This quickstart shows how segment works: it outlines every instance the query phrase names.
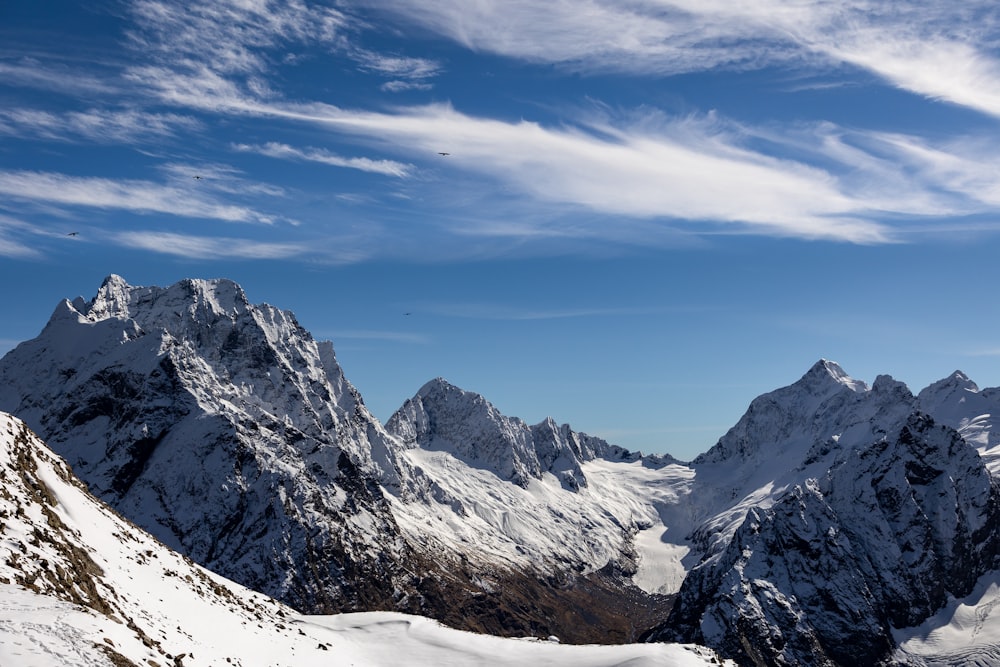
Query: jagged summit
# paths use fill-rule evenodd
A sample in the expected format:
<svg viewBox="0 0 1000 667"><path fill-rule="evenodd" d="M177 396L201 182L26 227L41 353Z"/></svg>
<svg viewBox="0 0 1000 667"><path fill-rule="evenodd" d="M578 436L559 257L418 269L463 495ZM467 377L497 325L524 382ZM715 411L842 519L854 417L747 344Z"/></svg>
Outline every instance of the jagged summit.
<svg viewBox="0 0 1000 667"><path fill-rule="evenodd" d="M642 455L608 443L602 439L573 431L568 424L559 425L550 417L531 427L519 418L505 416L480 394L464 390L439 377L428 382L392 416L386 425L387 430L409 446L450 452L468 464L492 471L502 478L526 488L529 479L540 479L544 473L554 473L568 488L577 489L588 484L580 464L599 458L622 461L642 459ZM652 457L651 465L675 461L669 457Z"/></svg>
<svg viewBox="0 0 1000 667"><path fill-rule="evenodd" d="M769 508L752 508L723 555L696 568L685 581L669 621L653 636L664 639L706 642L742 664L795 664L882 665L893 650L893 629L916 625L942 607L950 598L969 594L978 577L997 567L1000 542L1000 487L990 476L977 455L952 429L939 425L922 413L911 413L897 430L842 459L821 479L806 479Z"/></svg>
<svg viewBox="0 0 1000 667"><path fill-rule="evenodd" d="M406 548L378 486L401 490L409 472L396 456L398 446L363 405L355 389L346 381L329 345L320 345L286 312L267 305L252 306L239 286L228 280L183 280L168 287L132 287L121 276L111 275L90 301L62 302L41 334L0 359L0 409L19 415L74 467L94 493L170 546L244 584L307 610L338 609L363 595L390 600L406 569L385 564L405 555ZM345 579L344 568L372 571L372 577L359 587ZM351 527L353 522L379 527L377 537Z"/></svg>
<svg viewBox="0 0 1000 667"><path fill-rule="evenodd" d="M252 303L231 280L185 280L167 287L135 287L113 274L90 300L62 301L41 334L0 358L0 410L14 412L50 443L101 498L195 560L254 588L311 611L386 608L426 613L468 629L521 635L550 629L579 642L622 640L665 619L668 607L659 595L675 594L689 572L722 572L721 582L705 574L698 585L726 607L725 585L746 589L739 575L761 566L743 598L754 608L808 596L801 582L767 577L790 568L786 535L822 539L815 518L800 527L795 517L831 518L839 535L866 517L846 521L829 499L852 496L830 487L868 475L886 507L916 503L938 532L958 515L973 534L960 525L939 540L920 528L905 545L948 544L948 534L976 544L988 523L971 523L980 501L949 510L983 475L971 469L937 473L980 452L996 473L1000 460L994 416L1000 413L1000 389L980 389L958 372L914 396L904 384L881 374L870 388L824 358L792 384L754 398L744 416L707 452L689 465L664 457L643 457L547 418L534 425L503 414L484 397L436 377L418 390L383 428L339 368L331 342L317 342L284 310ZM763 617L792 645L813 642L801 616L768 608ZM880 458L876 472L851 467L884 444L896 453ZM958 430L961 438L942 435L912 415L921 411ZM946 460L923 451L943 443L955 450ZM706 639L737 647L721 634L704 628ZM771 592L757 596L753 588L763 581ZM934 606L920 603L913 622ZM756 537L752 525L778 532ZM863 554L860 563L882 562Z"/></svg>
<svg viewBox="0 0 1000 667"><path fill-rule="evenodd" d="M868 390L867 384L862 381L851 378L840 365L833 361L820 359L807 371L799 381L792 385L814 392L825 392L837 386L844 386L856 392L863 392Z"/></svg>
<svg viewBox="0 0 1000 667"><path fill-rule="evenodd" d="M918 398L923 402L931 402L945 400L949 400L948 397L958 400L965 398L970 394L978 394L980 390L977 384L970 379L964 372L957 370L948 376L929 385L918 394Z"/></svg>
<svg viewBox="0 0 1000 667"><path fill-rule="evenodd" d="M564 476L567 482L576 486L587 483L573 452L562 451L566 443L553 440L545 443L547 447L540 449L531 427L518 418L505 416L481 395L458 388L442 378L437 378L427 383L390 418L386 425L387 430L408 445L450 452L467 464L492 471L501 478L525 487L532 478L540 478L543 472L553 471ZM552 468L560 463L558 471Z"/></svg>
<svg viewBox="0 0 1000 667"><path fill-rule="evenodd" d="M242 288L236 283L227 279L184 279L167 288L132 286L120 275L110 274L104 281L93 299L86 301L79 297L70 302L64 302L82 316L93 322L114 318L125 319L129 318L156 319L166 311L177 319L183 315L195 317L199 314L216 316L235 316L252 308Z"/></svg>
<svg viewBox="0 0 1000 667"><path fill-rule="evenodd" d="M631 530L657 522L657 511L630 488L611 510L599 494L584 495L590 481L580 465L597 453L613 456L619 449L546 420L536 431L521 420L503 416L482 397L439 380L428 383L403 412L410 416L399 438L390 434L370 413L336 361L332 343L315 341L290 313L264 304L252 306L236 283L226 280L184 280L166 287L134 287L119 276L110 276L91 300L63 301L41 334L0 358L0 409L16 413L70 462L94 493L168 544L216 571L307 611L381 609L422 612L465 628L522 635L541 627L575 641L603 641L637 632L638 614L660 617L655 598L642 592L680 584L676 558L667 578L653 568L646 587L626 602L583 623L562 622L565 598L605 600L635 569ZM545 600L552 620L540 620L523 599ZM551 577L573 578L571 588L553 587ZM456 458L433 458L450 450Z"/></svg>
<svg viewBox="0 0 1000 667"><path fill-rule="evenodd" d="M766 463L776 456L790 456L800 461L813 446L834 436L838 437L844 427L844 416L852 413L855 404L869 400L870 389L864 382L851 378L836 362L820 359L795 383L755 398L739 422L708 451L695 459L694 464L717 463L730 460L739 460L756 465ZM880 379L880 388L885 387L892 379L887 377Z"/></svg>

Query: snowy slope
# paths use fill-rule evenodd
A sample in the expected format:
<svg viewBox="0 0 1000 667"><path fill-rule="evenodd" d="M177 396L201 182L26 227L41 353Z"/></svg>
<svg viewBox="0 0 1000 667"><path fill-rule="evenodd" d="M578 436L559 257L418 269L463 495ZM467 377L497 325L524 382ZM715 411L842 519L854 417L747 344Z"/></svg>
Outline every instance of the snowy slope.
<svg viewBox="0 0 1000 667"><path fill-rule="evenodd" d="M790 640L820 643L825 631L775 611L794 597L792 578L767 576L797 567L786 544L746 535L752 525L812 539L793 524L800 505L850 525L849 493L831 494L825 481L874 445L897 437L919 410L954 428L993 465L1000 445L991 423L1000 411L1000 389L980 389L960 372L914 395L902 383L880 375L869 388L831 361L821 360L795 383L758 397L718 444L691 463L633 453L550 420L534 425L501 414L485 398L436 379L426 384L382 428L337 365L331 344L314 341L289 312L249 303L239 286L224 280L187 280L166 288L134 287L111 275L92 300L63 301L42 333L0 359L0 409L15 411L65 456L94 492L165 542L226 576L292 604L301 610L391 609L425 613L454 626L505 635L560 635L569 642L627 641L665 618L671 604L662 596L678 592L692 571L710 605L720 581L745 582L740 573L768 563L751 581L770 582L770 595L744 595L746 618L758 618ZM919 622L971 583L940 588L896 626ZM932 512L938 532L948 525L948 505L939 503ZM977 475L957 474L953 501ZM726 646L723 623L703 636ZM899 476L885 493L912 493ZM763 545L744 558L741 540ZM878 572L890 572L894 564L874 558Z"/></svg>
<svg viewBox="0 0 1000 667"><path fill-rule="evenodd" d="M968 596L978 578L1000 566L1000 486L987 471L977 453L951 428L936 424L927 416L914 412L900 428L866 447L843 453L823 478L807 480L765 509L753 508L722 555L699 565L686 579L670 618L655 637L704 642L741 661L774 664L801 664L808 662L859 665L878 665L893 651L893 628L910 627L933 615L952 597Z"/></svg>
<svg viewBox="0 0 1000 667"><path fill-rule="evenodd" d="M1000 475L1000 429L995 429L994 424L1000 417L1000 388L981 389L961 371L956 371L950 376L930 385L918 394L918 404L921 410L934 416L937 420L954 428L971 444L977 449L994 475Z"/></svg>
<svg viewBox="0 0 1000 667"><path fill-rule="evenodd" d="M892 659L895 664L917 667L951 667L957 665L984 667L1000 664L1000 571L992 571L980 577L971 593L963 598L952 598L944 608L917 627L895 630L893 634L898 647Z"/></svg>
<svg viewBox="0 0 1000 667"><path fill-rule="evenodd" d="M447 629L427 619L389 612L305 617L274 601L202 569L122 519L86 492L67 466L38 440L21 421L0 413L0 663L6 667L92 667L98 665L241 665L245 667L271 665L389 665L522 665L581 666L642 665L689 666L717 664L710 650L687 645L634 645L610 647L563 646L546 642L491 638Z"/></svg>
<svg viewBox="0 0 1000 667"><path fill-rule="evenodd" d="M533 426L504 415L480 395L460 389L439 378L428 383L388 421L386 428L409 447L402 453L419 479L426 480L429 490L422 502L413 499L393 504L397 522L411 541L482 563L508 563L522 570L592 572L610 566L650 593L675 593L686 569L681 560L688 552L685 529L676 527L668 532L662 518L688 499L692 469L668 457L644 457L548 420Z"/></svg>
<svg viewBox="0 0 1000 667"><path fill-rule="evenodd" d="M450 448L421 449L390 435L371 415L336 363L331 344L315 342L291 314L266 305L252 306L238 286L226 280L186 280L166 288L133 286L111 275L92 300L63 301L39 336L20 345L0 360L0 407L16 413L48 440L98 496L165 542L208 568L305 611L394 610L428 614L462 628L505 634L559 634L566 642L625 641L665 616L667 605L652 592L674 593L682 577L685 531L671 530L666 551L656 537L637 534L651 527L664 535L663 508L683 496L688 472L666 458L640 457L547 420L533 428L499 414L482 399L448 400L461 391L432 382L420 396L421 415L454 425ZM659 475L655 480L602 490L589 489L584 467L599 455L640 476ZM433 387L440 389L443 410L434 409ZM493 449L469 449L493 436ZM641 588L628 586L639 567ZM578 611L597 606L599 615ZM638 549L650 552L637 562Z"/></svg>
<svg viewBox="0 0 1000 667"><path fill-rule="evenodd" d="M697 472L695 482L698 494L712 499L702 508L703 518L693 537L697 549L707 556L717 555L726 545L751 508L766 508L789 489L811 477L822 475L839 455L897 428L913 409L915 399L906 386L885 375L878 377L872 387L850 377L834 361L820 360L797 382L755 398L741 419L707 452L696 458L692 465Z"/></svg>
<svg viewBox="0 0 1000 667"><path fill-rule="evenodd" d="M402 474L393 457L394 442L364 407L359 395L343 377L330 345L317 343L289 314L266 305L252 306L237 284L223 280L185 280L167 288L130 286L118 276L109 276L92 300L62 301L39 336L18 346L0 360L0 407L24 420L67 460L94 493L167 544L217 572L307 611L330 611L364 607L392 608L397 589L409 586L408 551L378 487L399 488Z"/></svg>

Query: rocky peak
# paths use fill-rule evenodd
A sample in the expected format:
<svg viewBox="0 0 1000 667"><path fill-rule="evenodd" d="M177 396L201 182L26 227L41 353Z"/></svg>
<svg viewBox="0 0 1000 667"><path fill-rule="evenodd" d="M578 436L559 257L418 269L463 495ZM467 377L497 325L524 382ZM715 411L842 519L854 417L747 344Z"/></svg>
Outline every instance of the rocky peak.
<svg viewBox="0 0 1000 667"><path fill-rule="evenodd" d="M850 377L838 363L820 358L793 386L815 395L825 395L832 391L837 391L842 387L846 387L852 391L860 393L868 390L867 385L862 381L856 380Z"/></svg>
<svg viewBox="0 0 1000 667"><path fill-rule="evenodd" d="M694 464L720 463L733 460L753 465L769 462L776 456L792 457L801 462L813 447L838 436L844 426L842 422L854 412L856 404L864 399L869 392L867 385L848 376L838 364L827 360L819 360L796 382L786 387L761 395L752 401L747 411L736 425L708 451L695 459Z"/></svg>
<svg viewBox="0 0 1000 667"><path fill-rule="evenodd" d="M768 509L752 508L721 557L696 567L685 581L670 619L654 636L707 643L745 664L882 664L892 650L892 629L917 624L937 610L951 597L968 595L978 576L996 567L1000 535L1000 491L977 455L953 429L939 425L922 413L912 413L894 433L840 458L824 478L797 485Z"/></svg>
<svg viewBox="0 0 1000 667"><path fill-rule="evenodd" d="M967 403L982 402L979 387L963 372L957 370L947 377L933 383L921 391L918 395L919 404L929 410L939 411L950 408L953 412L960 404Z"/></svg>
<svg viewBox="0 0 1000 667"><path fill-rule="evenodd" d="M468 464L492 471L504 479L526 488L529 479L541 477L543 473L552 473L568 488L576 490L588 484L580 464L599 457L622 460L634 455L601 439L575 432L567 425L559 425L550 417L531 427L519 418L505 416L481 395L463 390L439 377L426 384L393 415L386 425L387 430L409 446L448 451Z"/></svg>
<svg viewBox="0 0 1000 667"><path fill-rule="evenodd" d="M463 390L439 377L427 383L392 416L386 425L387 430L408 445L434 450L448 451L469 465L489 470L503 478L526 488L529 479L539 477L542 472L532 438L531 430L522 420L504 416L481 395Z"/></svg>
<svg viewBox="0 0 1000 667"><path fill-rule="evenodd" d="M75 301L74 305L81 310L81 314L88 316L91 321L97 321L112 318L119 318L124 319L129 317L131 296L134 289L121 277L113 274L105 278L94 299L89 302ZM79 307L84 306L85 311Z"/></svg>
<svg viewBox="0 0 1000 667"><path fill-rule="evenodd" d="M1000 475L1000 430L993 427L1000 415L1000 390L988 388L982 390L961 371L956 371L949 376L930 385L919 393L917 400L920 409L935 416L937 420L958 430L965 440L974 446L987 461L988 465L995 475Z"/></svg>
<svg viewBox="0 0 1000 667"><path fill-rule="evenodd" d="M16 413L65 457L96 494L171 546L245 584L308 610L334 609L366 596L388 602L406 571L395 562L406 550L378 484L398 490L406 484L406 464L398 459L398 446L368 411L342 373L330 345L320 345L287 313L266 305L250 306L242 289L229 280L185 280L168 287L131 287L119 276L109 276L92 301L64 301L42 333L0 359L0 409ZM348 582L343 571L354 567L373 576Z"/></svg>

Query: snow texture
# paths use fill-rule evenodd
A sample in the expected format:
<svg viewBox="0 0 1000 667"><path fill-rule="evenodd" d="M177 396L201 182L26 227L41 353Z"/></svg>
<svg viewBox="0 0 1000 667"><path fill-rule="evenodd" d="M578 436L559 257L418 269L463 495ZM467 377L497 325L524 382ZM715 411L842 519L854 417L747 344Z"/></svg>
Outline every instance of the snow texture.
<svg viewBox="0 0 1000 667"><path fill-rule="evenodd" d="M520 665L607 667L618 665L685 667L718 664L714 653L701 647L676 645L568 646L554 642L496 638L451 630L425 618L388 612L309 617L201 568L126 521L88 493L66 465L19 420L0 413L0 663L6 667L103 667L127 665L240 666L314 666L401 667L432 665L477 665L502 667Z"/></svg>
<svg viewBox="0 0 1000 667"><path fill-rule="evenodd" d="M1000 435L992 427L1000 408L1000 389L980 389L961 371L915 394L885 374L868 387L830 360L820 360L795 383L760 396L714 447L690 463L628 451L548 419L534 426L502 414L483 397L436 379L427 383L382 427L344 376L329 342L316 342L287 311L249 303L240 286L225 280L186 280L166 288L133 286L111 275L92 300L63 301L39 336L0 359L0 408L20 417L62 455L95 494L169 546L227 577L304 610L390 609L465 616L455 585L482 619L497 612L493 602L529 581L564 592L595 576L655 605L656 595L681 593L670 621L651 634L705 642L747 663L798 664L806 658L869 665L896 653L932 665L959 649L931 639L956 628L976 592L997 566L995 474L1000 474ZM399 625L385 616L363 631L375 635ZM529 587L512 592L517 607L543 589ZM990 656L997 642L976 643L976 655ZM926 626L925 636L898 629Z"/></svg>

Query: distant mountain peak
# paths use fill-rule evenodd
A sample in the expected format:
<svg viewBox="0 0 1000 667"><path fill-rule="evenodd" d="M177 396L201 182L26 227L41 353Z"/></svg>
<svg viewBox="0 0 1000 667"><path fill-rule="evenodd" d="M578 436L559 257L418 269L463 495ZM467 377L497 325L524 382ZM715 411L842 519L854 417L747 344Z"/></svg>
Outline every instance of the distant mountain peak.
<svg viewBox="0 0 1000 667"><path fill-rule="evenodd" d="M864 382L851 378L841 366L832 360L820 359L803 376L796 385L815 388L834 388L838 386L844 386L858 393L867 391L869 386Z"/></svg>
<svg viewBox="0 0 1000 667"><path fill-rule="evenodd" d="M957 370L948 376L928 386L926 390L929 394L938 391L952 391L959 390L979 393L979 386L960 370Z"/></svg>
<svg viewBox="0 0 1000 667"><path fill-rule="evenodd" d="M242 582L303 608L319 609L390 597L410 574L398 562L408 553L378 484L398 490L405 482L395 442L364 407L355 389L346 381L329 345L318 344L290 313L266 305L252 306L240 286L227 279L186 279L166 287L133 287L118 275L110 275L92 300L63 301L41 334L0 359L0 409L16 412L71 464L101 498L132 517L166 543ZM344 567L383 571L383 579L344 583ZM355 532L348 524L360 515L381 529Z"/></svg>
<svg viewBox="0 0 1000 667"><path fill-rule="evenodd" d="M709 450L695 459L696 464L738 460L753 465L770 465L773 457L805 457L811 448L840 433L844 426L844 417L852 412L853 404L870 396L870 390L864 382L853 379L835 362L821 358L795 383L762 395L754 399L739 422ZM882 387L889 380L882 380Z"/></svg>
<svg viewBox="0 0 1000 667"><path fill-rule="evenodd" d="M550 416L532 427L518 417L505 416L480 394L464 390L439 377L428 382L392 416L386 425L387 430L408 445L426 449L447 451L470 465L495 472L501 478L525 487L532 478L538 479L547 472L556 475L566 487L574 490L588 485L580 463L601 457L613 460L637 460L642 457L595 437L573 431L568 425L560 425Z"/></svg>

